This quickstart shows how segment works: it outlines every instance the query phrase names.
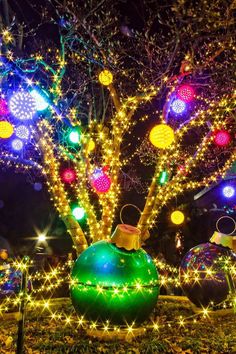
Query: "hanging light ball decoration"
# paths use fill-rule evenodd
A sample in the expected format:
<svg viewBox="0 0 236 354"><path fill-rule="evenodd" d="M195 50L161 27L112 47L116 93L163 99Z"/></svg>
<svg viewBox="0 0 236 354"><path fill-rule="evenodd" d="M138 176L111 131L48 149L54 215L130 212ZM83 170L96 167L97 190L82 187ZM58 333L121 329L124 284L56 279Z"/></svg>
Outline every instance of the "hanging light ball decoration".
<svg viewBox="0 0 236 354"><path fill-rule="evenodd" d="M232 186L228 185L224 187L222 191L224 196L224 197L228 198L232 198L235 194L235 188Z"/></svg>
<svg viewBox="0 0 236 354"><path fill-rule="evenodd" d="M72 209L72 214L76 220L82 220L85 216L85 210L81 207L77 206Z"/></svg>
<svg viewBox="0 0 236 354"><path fill-rule="evenodd" d="M29 138L30 132L29 128L24 125L19 125L19 126L15 128L15 135L19 138L25 140L27 140Z"/></svg>
<svg viewBox="0 0 236 354"><path fill-rule="evenodd" d="M141 248L140 235L140 231L132 226L123 224L118 225L110 241L106 240L100 241L93 244L82 253L75 262L71 275L72 279L70 289L72 302L78 314L84 315L85 319L91 321L105 321L109 320L110 324L123 324L140 323L147 319L156 304L159 292L158 277L157 271L154 263L150 256Z"/></svg>
<svg viewBox="0 0 236 354"><path fill-rule="evenodd" d="M102 85L106 86L110 85L113 81L113 75L109 70L105 69L104 70L100 72L99 77L99 81Z"/></svg>
<svg viewBox="0 0 236 354"><path fill-rule="evenodd" d="M149 136L150 142L156 147L161 149L165 149L169 147L174 141L174 133L173 129L169 126L165 124L161 124L154 126L151 130Z"/></svg>
<svg viewBox="0 0 236 354"><path fill-rule="evenodd" d="M9 114L9 111L7 103L5 99L1 98L0 99L0 116L5 116Z"/></svg>
<svg viewBox="0 0 236 354"><path fill-rule="evenodd" d="M227 132L229 131L223 130L218 130L220 131L216 131L214 135L214 141L216 145L220 147L224 147L228 145L230 143L231 139L231 137L229 133Z"/></svg>
<svg viewBox="0 0 236 354"><path fill-rule="evenodd" d="M14 127L13 126L10 122L6 121L0 121L0 138L5 139L7 139L11 137L14 131Z"/></svg>
<svg viewBox="0 0 236 354"><path fill-rule="evenodd" d="M180 210L176 210L172 212L171 215L171 220L173 224L178 225L182 224L184 221L185 217L183 213L184 212L178 211Z"/></svg>
<svg viewBox="0 0 236 354"><path fill-rule="evenodd" d="M7 249L0 249L0 259L5 260L7 260L9 256L8 253Z"/></svg>
<svg viewBox="0 0 236 354"><path fill-rule="evenodd" d="M94 140L90 139L88 143L88 152L91 153L95 148L95 144Z"/></svg>
<svg viewBox="0 0 236 354"><path fill-rule="evenodd" d="M35 182L33 186L34 190L38 192L42 190L43 186L42 187L42 183L39 182Z"/></svg>
<svg viewBox="0 0 236 354"><path fill-rule="evenodd" d="M22 141L23 140L21 140L17 138L13 139L11 143L13 150L17 151L21 151L22 150L24 145Z"/></svg>
<svg viewBox="0 0 236 354"><path fill-rule="evenodd" d="M217 305L226 299L229 293L229 286L227 281L226 274L223 269L222 261L225 257L229 257L231 261L236 265L236 254L232 252L229 248L209 242L207 243L201 244L189 250L182 260L179 271L180 281L182 289L191 302L200 307L204 306L205 307L211 304ZM234 273L234 277L232 280L236 287L236 276Z"/></svg>
<svg viewBox="0 0 236 354"><path fill-rule="evenodd" d="M75 181L76 179L76 173L73 169L69 168L67 168L63 170L61 174L62 181L66 183L70 183L69 184Z"/></svg>
<svg viewBox="0 0 236 354"><path fill-rule="evenodd" d="M22 90L18 91L12 95L9 101L9 107L11 112L14 117L20 120L29 120L33 118L36 113L37 109L36 102L35 100L29 92Z"/></svg>
<svg viewBox="0 0 236 354"><path fill-rule="evenodd" d="M189 85L182 85L178 88L177 93L177 97L181 100L186 103L192 102L195 96L195 92L193 88Z"/></svg>
<svg viewBox="0 0 236 354"><path fill-rule="evenodd" d="M186 109L186 105L184 101L180 99L176 99L172 101L171 106L172 111L176 114L182 114Z"/></svg>
<svg viewBox="0 0 236 354"><path fill-rule="evenodd" d="M77 129L72 130L69 134L69 141L73 144L78 145L80 142L80 131Z"/></svg>
<svg viewBox="0 0 236 354"><path fill-rule="evenodd" d="M91 177L91 184L97 193L105 193L109 191L111 184L111 180L109 176L105 173L104 168L99 168L95 169Z"/></svg>
<svg viewBox="0 0 236 354"><path fill-rule="evenodd" d="M33 89L30 93L34 100L35 100L36 106L36 110L39 111L43 111L47 109L49 105L49 104L39 91L35 89ZM44 92L46 97L47 94Z"/></svg>

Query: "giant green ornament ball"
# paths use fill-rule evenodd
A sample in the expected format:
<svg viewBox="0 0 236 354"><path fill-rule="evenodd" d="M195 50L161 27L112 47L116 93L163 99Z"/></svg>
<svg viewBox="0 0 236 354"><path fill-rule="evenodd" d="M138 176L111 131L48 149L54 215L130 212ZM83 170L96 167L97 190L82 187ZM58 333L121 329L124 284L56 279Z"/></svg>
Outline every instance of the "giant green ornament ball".
<svg viewBox="0 0 236 354"><path fill-rule="evenodd" d="M150 256L142 249L127 250L119 247L109 241L102 240L93 244L82 253L75 262L72 272L71 299L74 306L78 314L83 315L86 320L93 321L104 321L108 320L113 324L123 324L140 323L147 319L156 304L159 292L158 279L157 271L154 263Z"/></svg>

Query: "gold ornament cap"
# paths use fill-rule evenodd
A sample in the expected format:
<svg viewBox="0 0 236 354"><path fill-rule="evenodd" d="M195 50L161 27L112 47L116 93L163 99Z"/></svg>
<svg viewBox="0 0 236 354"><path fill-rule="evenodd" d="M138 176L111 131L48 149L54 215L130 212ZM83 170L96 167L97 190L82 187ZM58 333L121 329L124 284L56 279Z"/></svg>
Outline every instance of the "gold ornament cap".
<svg viewBox="0 0 236 354"><path fill-rule="evenodd" d="M114 232L111 237L111 243L113 243L119 248L123 248L127 250L137 250L141 248L141 233L139 229L133 226L126 224L118 224Z"/></svg>
<svg viewBox="0 0 236 354"><path fill-rule="evenodd" d="M210 239L210 242L220 245L225 246L223 247L228 247L232 249L233 249L233 237L229 235L221 233L217 231L215 231Z"/></svg>

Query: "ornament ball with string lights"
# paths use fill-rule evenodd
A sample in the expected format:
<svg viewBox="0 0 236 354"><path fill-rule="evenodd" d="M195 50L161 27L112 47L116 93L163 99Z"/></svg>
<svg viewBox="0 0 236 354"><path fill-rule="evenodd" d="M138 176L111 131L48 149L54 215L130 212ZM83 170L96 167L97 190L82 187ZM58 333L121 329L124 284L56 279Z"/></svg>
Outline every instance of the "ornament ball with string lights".
<svg viewBox="0 0 236 354"><path fill-rule="evenodd" d="M116 228L110 239L95 242L78 257L72 269L70 290L72 302L77 313L84 316L86 320L99 322L100 321L109 321L110 324L135 324L140 323L147 319L156 304L159 293L158 273L154 263L150 256L141 248L141 243L140 230L130 225L120 224Z"/></svg>
<svg viewBox="0 0 236 354"><path fill-rule="evenodd" d="M69 183L69 184L75 181L76 177L76 173L73 169L69 168L67 168L63 170L61 174L62 181L65 183Z"/></svg>
<svg viewBox="0 0 236 354"><path fill-rule="evenodd" d="M97 193L105 193L109 191L111 184L111 180L109 176L105 173L108 169L110 167L106 166L104 167L95 169L92 175L91 180L92 187L94 188Z"/></svg>
<svg viewBox="0 0 236 354"><path fill-rule="evenodd" d="M217 146L221 147L225 147L230 144L231 138L231 137L227 130L220 130L218 131L216 131L214 135L214 141Z"/></svg>

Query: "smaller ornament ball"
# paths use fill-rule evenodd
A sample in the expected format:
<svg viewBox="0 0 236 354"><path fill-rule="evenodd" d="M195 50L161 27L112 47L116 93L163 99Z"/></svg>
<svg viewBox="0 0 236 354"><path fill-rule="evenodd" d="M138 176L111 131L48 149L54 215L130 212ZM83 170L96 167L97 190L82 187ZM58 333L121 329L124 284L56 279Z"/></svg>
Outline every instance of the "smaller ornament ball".
<svg viewBox="0 0 236 354"><path fill-rule="evenodd" d="M11 137L14 131L13 125L7 121L0 121L0 138L5 139L7 139Z"/></svg>
<svg viewBox="0 0 236 354"><path fill-rule="evenodd" d="M208 242L194 247L187 252L181 262L179 273L181 286L184 292L191 302L200 307L204 306L205 307L211 304L219 304L226 299L230 291L226 275L223 269L223 259L229 258L232 263L236 266L236 254L231 250L223 246ZM236 274L232 274L232 283L235 288L236 285Z"/></svg>
<svg viewBox="0 0 236 354"><path fill-rule="evenodd" d="M106 70L101 71L99 75L99 81L102 85L106 86L110 85L113 81L113 76L111 72L109 70L105 69Z"/></svg>
<svg viewBox="0 0 236 354"><path fill-rule="evenodd" d="M173 129L169 126L165 124L160 124L155 126L154 126L150 132L149 138L151 143L156 147L162 149L168 148L174 141L174 133Z"/></svg>

